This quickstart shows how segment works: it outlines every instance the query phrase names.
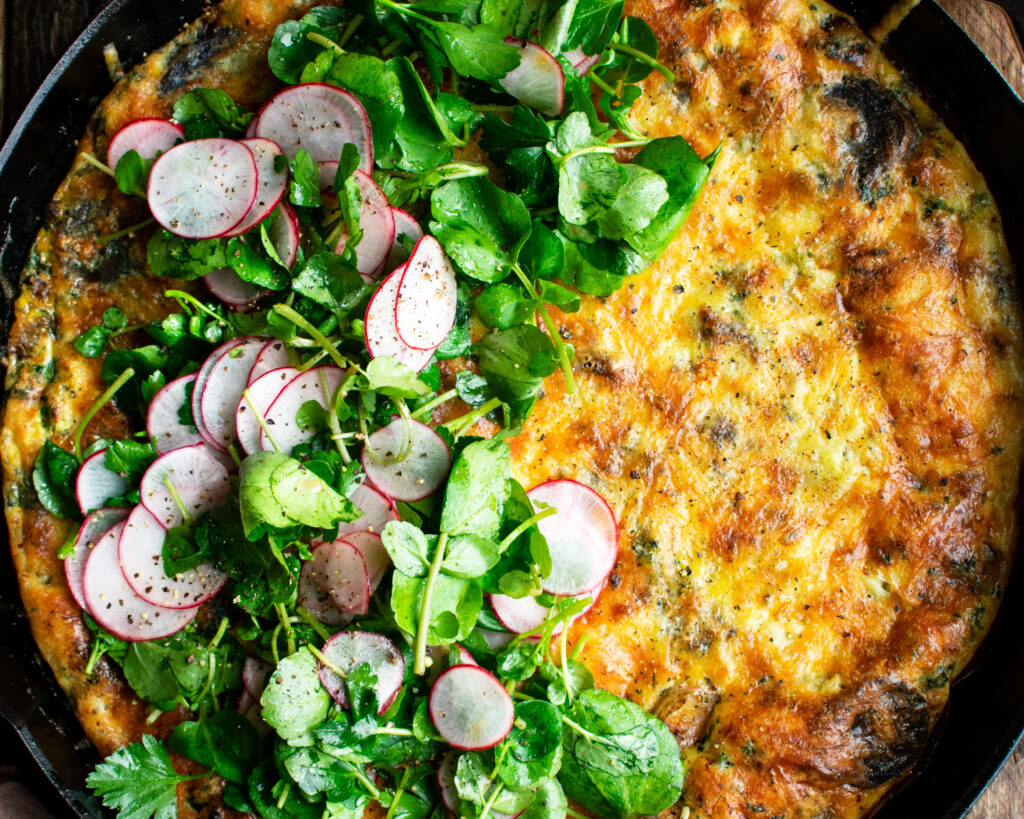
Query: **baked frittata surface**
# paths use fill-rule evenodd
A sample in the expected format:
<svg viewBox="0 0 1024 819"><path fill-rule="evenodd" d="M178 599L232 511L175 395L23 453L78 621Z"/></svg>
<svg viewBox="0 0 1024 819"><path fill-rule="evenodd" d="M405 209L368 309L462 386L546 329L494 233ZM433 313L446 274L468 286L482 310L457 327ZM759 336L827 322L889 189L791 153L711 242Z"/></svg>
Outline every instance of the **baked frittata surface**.
<svg viewBox="0 0 1024 819"><path fill-rule="evenodd" d="M554 375L522 435L512 440L515 474L527 487L553 476L586 481L610 501L621 523L620 556L608 590L570 637L589 635L582 657L602 685L660 714L679 739L688 770L682 802L694 816L856 817L871 812L920 758L949 694L949 681L964 668L995 615L1014 552L1022 443L1020 302L996 207L964 149L851 21L819 0L635 0L626 7L654 27L675 84L654 73L632 115L637 128L652 136L683 135L702 155L723 147L702 199L665 257L608 299L585 298L581 312L556 318L575 348L579 394L568 397ZM57 552L73 525L43 512L31 487L31 466L47 437L66 445L77 422L103 389L98 362L78 355L72 342L114 303L135 323L162 315L168 281L146 274L144 234L98 245L97 237L140 222L146 213L80 157L53 200L27 266L11 339L2 450L5 506L21 591L36 640L102 754L139 737L147 713L110 663L84 676L90 636L67 589ZM275 26L316 4L308 0L227 0L131 72L99 107L80 149L104 156L109 135L134 118L169 115L175 99L191 87L217 86L254 108L274 90L264 55ZM200 779L179 796L181 816L217 811L217 783ZM90 426L90 434L114 437L128 430L110 407ZM164 735L182 715L171 713L146 729Z"/></svg>

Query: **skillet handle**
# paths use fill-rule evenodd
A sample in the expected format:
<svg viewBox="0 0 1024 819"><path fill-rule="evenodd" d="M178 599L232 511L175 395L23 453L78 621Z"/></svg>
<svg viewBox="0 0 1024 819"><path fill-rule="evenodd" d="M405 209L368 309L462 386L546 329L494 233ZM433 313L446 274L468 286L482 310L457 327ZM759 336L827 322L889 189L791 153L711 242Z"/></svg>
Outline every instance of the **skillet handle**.
<svg viewBox="0 0 1024 819"><path fill-rule="evenodd" d="M1024 29L1024 0L937 0L938 5L960 26L984 53L1019 97L1024 101L1024 47L1020 36Z"/></svg>

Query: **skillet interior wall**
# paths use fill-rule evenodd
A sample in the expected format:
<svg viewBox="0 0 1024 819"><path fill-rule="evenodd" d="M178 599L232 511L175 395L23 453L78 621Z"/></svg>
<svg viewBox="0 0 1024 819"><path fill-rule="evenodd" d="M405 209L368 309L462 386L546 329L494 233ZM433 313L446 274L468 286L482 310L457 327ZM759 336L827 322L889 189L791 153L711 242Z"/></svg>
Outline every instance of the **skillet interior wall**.
<svg viewBox="0 0 1024 819"><path fill-rule="evenodd" d="M64 70L46 99L36 97L4 150L0 172L0 266L8 293L13 293L43 208L62 178L74 152L74 143L103 91L110 85L100 52L106 42L116 42L126 65L134 62L146 51L172 38L182 23L198 15L203 0L115 0L57 68ZM962 32L930 0L924 0L890 39L886 50L953 130L984 174L1002 211L1008 241L1019 270L1024 268L1024 158L1018 149L1024 142L1024 109ZM1024 626L1024 585L1021 581L1022 560L1018 564L997 624L971 665L978 670L956 683L947 720L926 769L878 815L884 818L906 816L953 817L963 813L1013 745L1024 724L1024 659L1014 638ZM23 616L11 565L5 559L0 570L0 663L27 670L23 676L0 675L0 714L17 725L50 781L71 785L51 794L50 807L55 813L84 815L94 809L77 790L96 756L86 747L75 745L84 737L47 667L40 662ZM891 0L834 0L834 4L852 15L867 29L891 6ZM1020 23L1024 23L1024 0L1002 0ZM0 339L6 339L10 316L10 299L3 298Z"/></svg>

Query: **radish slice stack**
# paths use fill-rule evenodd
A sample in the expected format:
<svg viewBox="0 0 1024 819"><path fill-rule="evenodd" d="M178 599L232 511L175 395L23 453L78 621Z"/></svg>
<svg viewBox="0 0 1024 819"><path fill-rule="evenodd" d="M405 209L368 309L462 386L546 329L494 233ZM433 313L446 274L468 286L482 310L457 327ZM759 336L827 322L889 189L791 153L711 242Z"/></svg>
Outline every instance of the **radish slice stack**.
<svg viewBox="0 0 1024 819"><path fill-rule="evenodd" d="M340 626L348 622L354 614L367 614L371 594L369 577L366 564L360 552L351 544L343 540L318 545L313 551L312 559L305 562L300 573L298 602L319 620L330 625Z"/></svg>
<svg viewBox="0 0 1024 819"><path fill-rule="evenodd" d="M288 384L302 374L298 370L289 366L284 366L264 373L251 380L238 402L235 413L236 434L240 445L246 454L252 454L261 450L261 429L259 417L265 420L271 404ZM272 450L277 442L275 436L272 442L268 439Z"/></svg>
<svg viewBox="0 0 1024 819"><path fill-rule="evenodd" d="M157 452L163 454L184 446L193 445L202 441L202 437L191 424L182 423L180 410L184 407L191 407L188 395L190 385L194 385L196 378L195 373L178 378L166 385L157 392L149 406L146 419L147 431Z"/></svg>
<svg viewBox="0 0 1024 819"><path fill-rule="evenodd" d="M507 38L506 42L517 46L521 52L521 60L518 66L504 76L499 83L504 90L521 102L548 116L559 116L563 112L565 93L565 79L562 67L558 60L542 47L532 42Z"/></svg>
<svg viewBox="0 0 1024 819"><path fill-rule="evenodd" d="M339 523L339 537L343 537L349 533L361 532L380 533L389 521L400 519L398 513L392 501L372 486L365 484L361 484L348 493L348 498L364 513L354 521Z"/></svg>
<svg viewBox="0 0 1024 819"><path fill-rule="evenodd" d="M282 201L271 215L268 225L268 235L273 246L280 259L289 270L293 267L297 259L300 242L300 230L298 218L292 206L287 201Z"/></svg>
<svg viewBox="0 0 1024 819"><path fill-rule="evenodd" d="M176 123L165 119L153 118L144 118L130 123L118 130L110 140L107 155L107 165L114 170L121 158L131 150L135 150L143 160L150 160L169 150L185 138L184 129Z"/></svg>
<svg viewBox="0 0 1024 819"><path fill-rule="evenodd" d="M237 440L235 425L236 410L248 382L249 372L266 345L266 339L251 337L236 340L232 346L217 353L212 365L208 368L204 365L195 385L193 395L193 407L195 407L195 392L199 392L199 407L202 424L200 431L205 441L215 448L225 452Z"/></svg>
<svg viewBox="0 0 1024 819"><path fill-rule="evenodd" d="M213 455L204 443L174 450L157 458L143 475L140 487L141 504L148 509L164 528L172 528L185 522L187 515L192 521L223 502L231 485L227 470Z"/></svg>
<svg viewBox="0 0 1024 819"><path fill-rule="evenodd" d="M265 415L266 424L281 451L290 454L294 447L314 437L316 430L300 427L297 421L297 414L307 401L316 401L326 410L330 405L344 377L344 371L334 366L312 368L291 380L279 393L269 406ZM260 430L260 447L265 450L274 449L265 430Z"/></svg>
<svg viewBox="0 0 1024 819"><path fill-rule="evenodd" d="M253 155L256 164L258 184L257 196L248 213L239 225L232 229L228 235L239 235L254 227L271 213L282 199L288 190L289 175L286 164L278 165L278 158L283 159L283 153L280 147L271 140L263 138L242 139L240 143L249 148Z"/></svg>
<svg viewBox="0 0 1024 819"><path fill-rule="evenodd" d="M76 602L85 610L86 606L82 580L86 563L92 549L103 535L107 533L113 526L128 518L129 510L123 507L101 508L88 516L82 525L75 540L73 553L64 560L64 568L69 588Z"/></svg>
<svg viewBox="0 0 1024 819"><path fill-rule="evenodd" d="M433 429L415 420L405 422L399 417L370 435L363 449L362 464L369 480L384 494L396 501L416 501L427 497L437 491L448 476L451 466L451 456L447 444ZM408 423L411 442L403 440L406 434L406 423ZM402 453L403 443L407 444L405 456L400 459L395 458Z"/></svg>
<svg viewBox="0 0 1024 819"><path fill-rule="evenodd" d="M376 676L376 692L379 706L378 713L383 713L390 707L402 686L405 670L405 662L401 652L392 641L382 635L369 632L352 631L337 633L323 645L322 654L333 666L344 674L348 674L363 664L368 664ZM342 707L348 708L348 696L344 679L331 669L321 663L319 670L321 680L325 688Z"/></svg>
<svg viewBox="0 0 1024 819"><path fill-rule="evenodd" d="M476 665L457 665L442 673L434 683L429 696L429 713L434 726L443 739L454 747L466 750L481 750L493 747L508 735L514 723L514 709L512 699L508 692L491 673Z"/></svg>
<svg viewBox="0 0 1024 819"><path fill-rule="evenodd" d="M291 363L285 343L277 338L267 341L257 357L248 375L249 385L265 373L278 368L289 366Z"/></svg>
<svg viewBox="0 0 1024 819"><path fill-rule="evenodd" d="M76 478L76 499L83 515L105 506L108 500L122 495L131 488L130 482L119 474L107 468L105 464L105 450L100 450L85 460L79 469Z"/></svg>
<svg viewBox="0 0 1024 819"><path fill-rule="evenodd" d="M383 545L381 536L373 532L352 532L344 536L343 540L357 550L363 559L368 578L370 596L376 591L391 564L390 557Z"/></svg>
<svg viewBox="0 0 1024 819"><path fill-rule="evenodd" d="M375 276L382 272L395 239L395 221L393 211L381 189L368 174L357 169L352 176L360 192L362 203L360 212L359 227L363 235L355 249L357 270L364 275ZM347 235L343 235L335 249L340 254L344 249L348 239Z"/></svg>
<svg viewBox="0 0 1024 819"><path fill-rule="evenodd" d="M406 250L400 240L403 236L411 239L414 244L422 238L424 234L418 222L404 210L392 207L392 214L395 225L395 238L385 264L385 270L392 271L400 265L407 261L410 255L410 251Z"/></svg>

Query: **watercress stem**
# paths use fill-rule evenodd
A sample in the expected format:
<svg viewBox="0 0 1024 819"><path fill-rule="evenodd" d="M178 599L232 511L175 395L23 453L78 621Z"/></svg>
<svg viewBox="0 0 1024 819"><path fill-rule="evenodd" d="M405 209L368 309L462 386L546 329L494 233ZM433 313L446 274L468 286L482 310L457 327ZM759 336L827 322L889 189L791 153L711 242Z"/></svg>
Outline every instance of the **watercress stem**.
<svg viewBox="0 0 1024 819"><path fill-rule="evenodd" d="M492 806L497 800L498 796L503 792L504 788L503 784L497 782L484 805L481 813L479 819L486 819L491 813Z"/></svg>
<svg viewBox="0 0 1024 819"><path fill-rule="evenodd" d="M332 440L335 444L343 463L347 464L351 462L344 440L336 408L337 402L343 394L343 387L340 383L334 394L330 393L325 372L320 369L319 378L322 392L329 408L326 413L328 425L330 430Z"/></svg>
<svg viewBox="0 0 1024 819"><path fill-rule="evenodd" d="M452 433L456 438L460 436L481 418L501 406L501 401L497 398L492 398L479 407L442 425Z"/></svg>
<svg viewBox="0 0 1024 819"><path fill-rule="evenodd" d="M519 265L515 263L513 270L531 298L538 304L538 310L547 331L556 349L565 384L565 393L571 395L576 393L576 386L569 357L565 344L544 303L540 298L532 282Z"/></svg>
<svg viewBox="0 0 1024 819"><path fill-rule="evenodd" d="M391 8L400 14L417 20L436 29L436 22L430 18L424 15L412 10L405 5L392 2L392 0L378 0L380 5Z"/></svg>
<svg viewBox="0 0 1024 819"><path fill-rule="evenodd" d="M478 104L474 104L470 106L474 112L485 113L513 113L515 109L515 106L509 105L504 105L496 104L492 105Z"/></svg>
<svg viewBox="0 0 1024 819"><path fill-rule="evenodd" d="M429 571L422 598L422 607L418 627L415 650L414 673L422 676L426 670L426 656L427 642L434 589L447 548L448 536L447 532L442 532L439 537L435 553Z"/></svg>
<svg viewBox="0 0 1024 819"><path fill-rule="evenodd" d="M539 521L556 513L558 511L553 507L549 507L536 513L521 523L498 544L498 550L499 554L504 553L511 544L521 535Z"/></svg>
<svg viewBox="0 0 1024 819"><path fill-rule="evenodd" d="M342 669L332 662L318 649L312 645L307 645L307 647L320 663L344 680L347 675Z"/></svg>
<svg viewBox="0 0 1024 819"><path fill-rule="evenodd" d="M448 401L458 397L458 391L454 388L444 393L437 396L435 398L419 407L410 414L412 418L417 419L423 416L430 414L432 410Z"/></svg>
<svg viewBox="0 0 1024 819"><path fill-rule="evenodd" d="M312 628L325 641L332 636L330 631L322 624L304 607L298 606L296 609L296 613L300 619Z"/></svg>
<svg viewBox="0 0 1024 819"><path fill-rule="evenodd" d="M560 665L561 672L568 699L574 698L574 691L570 679L568 671L567 642L568 628L563 626L560 638L560 650L561 648Z"/></svg>
<svg viewBox="0 0 1024 819"><path fill-rule="evenodd" d="M174 298L184 309L186 304L197 310L206 314L217 321L220 326L227 326L227 322L220 316L190 294L184 291L178 290L168 290L163 293L165 297Z"/></svg>
<svg viewBox="0 0 1024 819"><path fill-rule="evenodd" d="M591 598L588 596L578 600L561 611L556 617L546 620L537 626L527 631L517 634L513 641L517 643L536 635L542 633L550 627L556 624L567 620L581 612L590 604Z"/></svg>
<svg viewBox="0 0 1024 819"><path fill-rule="evenodd" d="M82 157L87 163L106 174L112 178L116 178L114 171L107 165L98 160L95 156L87 152L83 152Z"/></svg>
<svg viewBox="0 0 1024 819"><path fill-rule="evenodd" d="M642 51L626 44L612 42L609 46L612 50L625 54L632 57L638 61L656 70L664 76L668 81L675 81L675 74L669 69L654 58Z"/></svg>
<svg viewBox="0 0 1024 819"><path fill-rule="evenodd" d="M403 772L396 790L392 796L385 819L392 819L399 805L400 799L408 783L409 778L411 774L411 768L406 768Z"/></svg>
<svg viewBox="0 0 1024 819"><path fill-rule="evenodd" d="M82 463L84 459L82 453L82 438L89 424L98 412L105 406L124 384L135 375L134 369L129 367L110 385L84 415L76 428L74 436L74 453L77 460Z"/></svg>
<svg viewBox="0 0 1024 819"><path fill-rule="evenodd" d="M344 47L358 29L364 20L364 15L358 14L352 18L339 38L338 44L343 47Z"/></svg>
<svg viewBox="0 0 1024 819"><path fill-rule="evenodd" d="M617 98L619 95L614 88L607 83L594 73L592 71L589 75L591 82L610 95Z"/></svg>
<svg viewBox="0 0 1024 819"><path fill-rule="evenodd" d="M258 424L272 446L275 452L281 452L281 448L275 439L262 413L252 399L250 391L247 386L243 391L243 397L256 419Z"/></svg>
<svg viewBox="0 0 1024 819"><path fill-rule="evenodd" d="M155 219L149 218L142 222L117 231L112 233L101 236L97 239L97 244L103 245L109 242L132 234L150 225L155 223Z"/></svg>
<svg viewBox="0 0 1024 819"><path fill-rule="evenodd" d="M330 356L339 367L345 369L349 368L349 362L344 359L330 340L313 325L290 306L282 304L275 304L273 310L309 334Z"/></svg>
<svg viewBox="0 0 1024 819"><path fill-rule="evenodd" d="M328 49L332 50L338 55L345 55L346 51L337 43L325 36L317 32L308 32L306 35L307 40Z"/></svg>
<svg viewBox="0 0 1024 819"><path fill-rule="evenodd" d="M90 654L84 672L86 676L91 675L96 665L105 652L105 649L101 648L101 643L98 637L94 635Z"/></svg>
<svg viewBox="0 0 1024 819"><path fill-rule="evenodd" d="M169 476L165 476L164 480L164 484L181 514L185 524L191 526L194 521L188 511L187 507L178 492L176 488L171 481Z"/></svg>
<svg viewBox="0 0 1024 819"><path fill-rule="evenodd" d="M274 605L275 611L277 612L281 625L285 632L289 656L294 653L297 649L294 632L291 625L287 612L283 604L278 603Z"/></svg>
<svg viewBox="0 0 1024 819"><path fill-rule="evenodd" d="M575 645L570 653L570 659L574 661L578 659L590 637L590 634L584 634Z"/></svg>

